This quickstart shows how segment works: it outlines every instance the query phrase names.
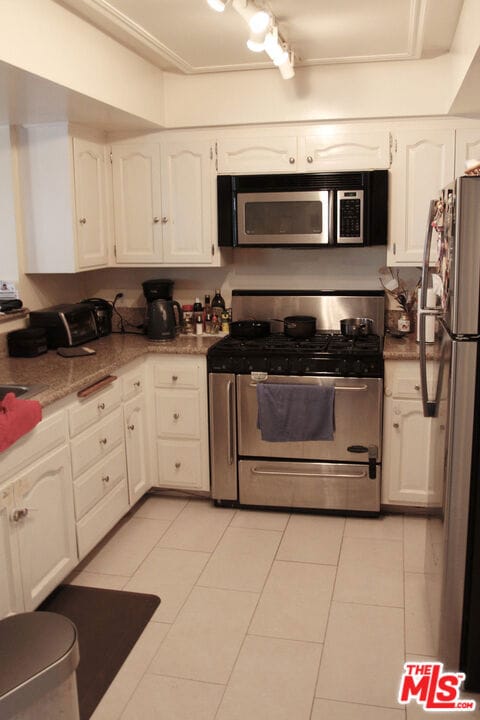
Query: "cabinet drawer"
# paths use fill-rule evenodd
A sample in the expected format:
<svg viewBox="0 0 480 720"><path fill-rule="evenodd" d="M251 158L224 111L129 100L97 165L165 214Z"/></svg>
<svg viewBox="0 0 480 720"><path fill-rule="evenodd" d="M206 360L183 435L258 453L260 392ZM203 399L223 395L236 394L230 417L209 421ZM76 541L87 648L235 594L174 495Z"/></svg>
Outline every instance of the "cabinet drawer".
<svg viewBox="0 0 480 720"><path fill-rule="evenodd" d="M128 510L128 490L126 480L123 480L86 515L77 524L77 538L79 557L80 561L95 546Z"/></svg>
<svg viewBox="0 0 480 720"><path fill-rule="evenodd" d="M420 366L418 361L392 361L385 364L385 374L384 393L386 397L392 397L398 399L416 399L421 400ZM438 361L429 361L427 365L427 382L430 395L435 391L436 387L439 365ZM446 388L445 382L443 387Z"/></svg>
<svg viewBox="0 0 480 720"><path fill-rule="evenodd" d="M102 422L96 425L92 430L84 432L81 436L74 438L71 442L72 468L74 477L76 478L87 469L103 458L117 446L123 444L124 438L122 409L118 408Z"/></svg>
<svg viewBox="0 0 480 720"><path fill-rule="evenodd" d="M200 442L194 441L169 441L157 440L157 454L158 458L159 484L166 487L171 487L202 488L202 479L203 456Z"/></svg>
<svg viewBox="0 0 480 720"><path fill-rule="evenodd" d="M2 453L1 458L2 481L6 480L31 463L46 455L51 450L65 442L67 433L65 412L62 410L47 416L31 431L22 437L9 449Z"/></svg>
<svg viewBox="0 0 480 720"><path fill-rule="evenodd" d="M182 437L196 439L200 437L200 408L199 395L198 391L180 391L156 390L156 430L158 436L173 437Z"/></svg>
<svg viewBox="0 0 480 720"><path fill-rule="evenodd" d="M145 376L144 367L140 366L122 376L122 381L123 399L127 400L137 395L145 389Z"/></svg>
<svg viewBox="0 0 480 720"><path fill-rule="evenodd" d="M194 362L179 362L173 363L170 361L167 363L156 363L154 369L154 383L156 387L177 388L199 388L199 365Z"/></svg>
<svg viewBox="0 0 480 720"><path fill-rule="evenodd" d="M69 422L70 436L73 437L100 420L120 404L122 387L120 382L115 381L106 389L93 395L89 398L84 400L79 400L75 406L69 409Z"/></svg>
<svg viewBox="0 0 480 720"><path fill-rule="evenodd" d="M101 462L78 478L74 483L75 514L78 521L105 496L113 490L113 488L126 478L125 454L122 445L112 452Z"/></svg>

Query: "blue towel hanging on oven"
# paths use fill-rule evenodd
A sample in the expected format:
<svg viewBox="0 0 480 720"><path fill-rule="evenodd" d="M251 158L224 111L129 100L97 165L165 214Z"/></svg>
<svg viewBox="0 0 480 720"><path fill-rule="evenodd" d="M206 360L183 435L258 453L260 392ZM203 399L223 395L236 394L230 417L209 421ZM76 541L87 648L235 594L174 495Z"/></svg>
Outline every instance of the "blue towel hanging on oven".
<svg viewBox="0 0 480 720"><path fill-rule="evenodd" d="M270 442L294 442L326 440L333 440L334 428L334 401L335 389L332 385L271 383L257 383L258 416L257 425L261 432L262 440Z"/></svg>

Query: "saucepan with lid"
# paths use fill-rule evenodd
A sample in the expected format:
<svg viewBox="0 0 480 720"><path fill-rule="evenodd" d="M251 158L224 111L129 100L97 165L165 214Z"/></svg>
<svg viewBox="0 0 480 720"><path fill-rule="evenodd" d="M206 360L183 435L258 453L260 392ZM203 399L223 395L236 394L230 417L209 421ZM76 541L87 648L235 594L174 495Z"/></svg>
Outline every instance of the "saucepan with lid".
<svg viewBox="0 0 480 720"><path fill-rule="evenodd" d="M340 321L340 327L342 335L349 337L353 337L366 336L374 333L374 324L372 318L345 318Z"/></svg>

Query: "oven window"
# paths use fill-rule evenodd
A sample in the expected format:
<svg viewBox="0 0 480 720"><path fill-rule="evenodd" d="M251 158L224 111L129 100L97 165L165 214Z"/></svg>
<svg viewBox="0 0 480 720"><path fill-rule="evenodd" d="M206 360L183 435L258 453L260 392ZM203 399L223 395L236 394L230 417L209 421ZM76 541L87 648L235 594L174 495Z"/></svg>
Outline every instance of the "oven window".
<svg viewBox="0 0 480 720"><path fill-rule="evenodd" d="M305 235L321 235L323 231L322 201L254 201L245 203L245 233L250 236Z"/></svg>

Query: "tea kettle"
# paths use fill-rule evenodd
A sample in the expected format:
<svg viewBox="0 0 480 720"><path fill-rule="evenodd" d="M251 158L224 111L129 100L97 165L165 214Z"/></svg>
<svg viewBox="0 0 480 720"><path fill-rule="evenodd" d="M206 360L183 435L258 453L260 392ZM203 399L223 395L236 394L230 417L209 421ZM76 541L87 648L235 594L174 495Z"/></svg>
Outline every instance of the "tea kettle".
<svg viewBox="0 0 480 720"><path fill-rule="evenodd" d="M174 339L176 331L176 326L181 324L183 320L183 313L181 307L177 301L158 299L151 302L147 303L146 320L146 330L149 340L158 341ZM178 320L176 320L174 306L178 311Z"/></svg>

